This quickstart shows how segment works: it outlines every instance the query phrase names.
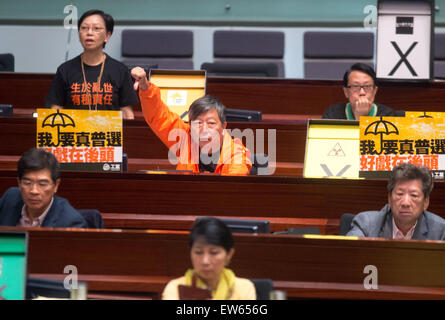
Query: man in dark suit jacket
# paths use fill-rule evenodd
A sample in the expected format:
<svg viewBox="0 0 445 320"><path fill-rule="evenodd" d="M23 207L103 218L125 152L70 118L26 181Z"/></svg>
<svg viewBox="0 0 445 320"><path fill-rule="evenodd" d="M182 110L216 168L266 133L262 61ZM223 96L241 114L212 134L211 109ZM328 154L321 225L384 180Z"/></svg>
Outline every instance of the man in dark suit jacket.
<svg viewBox="0 0 445 320"><path fill-rule="evenodd" d="M351 223L352 229L346 234L351 236L368 237L377 237L395 239L414 239L421 240L425 239L434 240L445 240L445 220L438 216L426 210L429 204L429 196L433 188L433 182L431 174L428 168L424 167L418 167L412 164L402 164L395 167L392 172L388 185L388 203L381 211L369 211L358 213Z"/></svg>
<svg viewBox="0 0 445 320"><path fill-rule="evenodd" d="M330 106L324 113L322 117L324 119L336 119L359 120L360 116L404 116L404 111L396 111L384 105L374 103L374 99L378 89L376 82L376 75L372 67L363 63L356 63L350 67L350 69L345 72L343 80L343 89L345 96L349 102L345 103L340 103Z"/></svg>
<svg viewBox="0 0 445 320"><path fill-rule="evenodd" d="M5 226L40 227L69 227L86 228L87 224L83 217L72 207L66 199L55 196L60 182L60 177L59 164L53 154L49 153L42 149L34 148L23 154L18 163L18 187L9 188L0 199L0 225Z"/></svg>

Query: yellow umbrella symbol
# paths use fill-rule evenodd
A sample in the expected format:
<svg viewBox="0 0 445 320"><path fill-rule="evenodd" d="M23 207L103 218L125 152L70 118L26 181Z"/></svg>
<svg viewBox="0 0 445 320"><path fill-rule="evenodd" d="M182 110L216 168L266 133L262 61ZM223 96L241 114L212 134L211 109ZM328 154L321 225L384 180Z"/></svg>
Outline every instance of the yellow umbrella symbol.
<svg viewBox="0 0 445 320"><path fill-rule="evenodd" d="M388 121L384 120L380 116L380 120L375 121L368 125L368 126L365 130L364 136L365 135L372 134L376 135L380 135L380 143L381 151L377 154L381 154L383 150L383 135L395 134L399 134L399 132L396 126L392 123Z"/></svg>
<svg viewBox="0 0 445 320"><path fill-rule="evenodd" d="M417 118L434 118L431 116L426 114L426 111L423 112L425 113Z"/></svg>
<svg viewBox="0 0 445 320"><path fill-rule="evenodd" d="M51 114L44 119L42 123L42 128L46 126L53 127L57 127L57 144L54 146L58 147L60 143L59 139L60 133L60 127L75 126L74 120L68 115L60 112L59 108L58 110L57 108L57 112Z"/></svg>

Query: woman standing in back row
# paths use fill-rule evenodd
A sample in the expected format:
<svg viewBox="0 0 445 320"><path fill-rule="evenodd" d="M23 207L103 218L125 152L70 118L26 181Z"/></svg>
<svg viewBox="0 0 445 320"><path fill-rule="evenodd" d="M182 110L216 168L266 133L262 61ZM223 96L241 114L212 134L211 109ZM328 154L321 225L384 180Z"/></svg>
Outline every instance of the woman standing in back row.
<svg viewBox="0 0 445 320"><path fill-rule="evenodd" d="M72 109L97 110L122 110L123 119L135 119L131 106L139 102L136 94L133 89L131 77L127 66L104 53L103 49L111 37L114 27L113 17L100 10L89 10L82 15L78 21L78 30L80 43L84 49L83 53L59 66L46 98L46 105L54 109L59 109L63 108Z"/></svg>

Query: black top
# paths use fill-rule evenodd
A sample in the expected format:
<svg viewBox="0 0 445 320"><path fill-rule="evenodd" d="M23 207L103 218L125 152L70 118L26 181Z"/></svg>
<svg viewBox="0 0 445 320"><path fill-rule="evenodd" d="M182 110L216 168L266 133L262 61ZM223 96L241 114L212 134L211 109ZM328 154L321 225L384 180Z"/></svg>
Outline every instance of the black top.
<svg viewBox="0 0 445 320"><path fill-rule="evenodd" d="M208 159L207 157L203 159L204 155L200 152L199 163L199 172L207 172L214 173L216 169L220 155L220 151L211 155L208 155ZM210 162L210 163L207 162L211 161Z"/></svg>
<svg viewBox="0 0 445 320"><path fill-rule="evenodd" d="M347 119L347 116L345 111L346 105L348 103L340 103L333 105L326 109L322 117L324 119ZM406 112L402 111L394 110L384 105L380 104L376 104L377 108L377 112L376 116L404 116Z"/></svg>
<svg viewBox="0 0 445 320"><path fill-rule="evenodd" d="M85 74L89 91L91 95L87 93L84 82L81 66L81 60L80 55L59 66L48 93L46 97L46 104L49 108L52 105L58 105L70 109L89 109L89 100L91 100L91 106L94 111L97 102L97 110L118 110L122 107L137 104L139 101L136 93L133 88L133 84L131 78L128 68L122 63L114 59L107 55L100 86L97 85L97 81L102 65L92 66L84 65Z"/></svg>

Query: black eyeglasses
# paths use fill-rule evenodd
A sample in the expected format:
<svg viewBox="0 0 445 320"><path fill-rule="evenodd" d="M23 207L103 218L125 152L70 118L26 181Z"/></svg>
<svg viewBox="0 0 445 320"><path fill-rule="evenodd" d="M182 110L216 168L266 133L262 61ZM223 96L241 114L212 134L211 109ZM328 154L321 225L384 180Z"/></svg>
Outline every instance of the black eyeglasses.
<svg viewBox="0 0 445 320"><path fill-rule="evenodd" d="M87 33L91 28L92 32L96 33L100 33L101 31L105 29L106 28L96 27L91 27L85 26L81 26L79 29L80 32L83 33Z"/></svg>
<svg viewBox="0 0 445 320"><path fill-rule="evenodd" d="M350 85L345 87L349 89L353 92L358 92L363 88L364 91L369 93L370 92L374 89L375 86L373 85Z"/></svg>

